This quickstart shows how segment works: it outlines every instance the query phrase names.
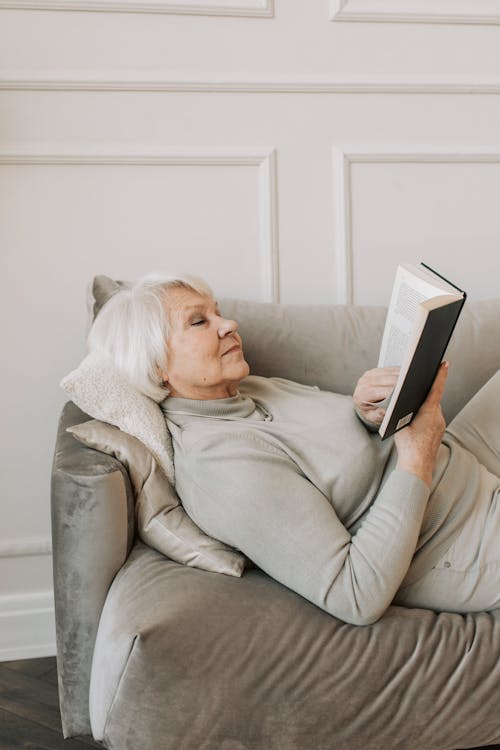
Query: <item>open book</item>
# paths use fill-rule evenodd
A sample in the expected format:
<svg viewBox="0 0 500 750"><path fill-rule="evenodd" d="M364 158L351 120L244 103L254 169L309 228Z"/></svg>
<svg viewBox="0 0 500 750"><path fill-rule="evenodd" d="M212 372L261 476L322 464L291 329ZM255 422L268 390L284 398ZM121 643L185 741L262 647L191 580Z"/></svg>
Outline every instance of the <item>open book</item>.
<svg viewBox="0 0 500 750"><path fill-rule="evenodd" d="M445 279L426 265L422 263L418 266L407 264L398 266L388 311L378 363L378 367L397 366L401 368L395 388L388 401L385 415L379 430L383 440L410 423L429 392L466 298L466 293Z"/></svg>

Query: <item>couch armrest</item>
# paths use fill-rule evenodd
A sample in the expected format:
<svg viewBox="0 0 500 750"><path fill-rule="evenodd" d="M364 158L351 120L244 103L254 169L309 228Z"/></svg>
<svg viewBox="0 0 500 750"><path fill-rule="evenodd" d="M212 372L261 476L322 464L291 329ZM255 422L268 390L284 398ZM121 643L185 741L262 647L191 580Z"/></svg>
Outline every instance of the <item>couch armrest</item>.
<svg viewBox="0 0 500 750"><path fill-rule="evenodd" d="M52 474L51 499L54 584L59 690L64 737L91 733L88 706L91 664L99 620L106 595L114 577L125 561L131 548L134 534L134 517L133 496L128 476L123 466L115 459L82 445L65 430L68 426L86 421L89 417L69 401L62 412L58 429Z"/></svg>

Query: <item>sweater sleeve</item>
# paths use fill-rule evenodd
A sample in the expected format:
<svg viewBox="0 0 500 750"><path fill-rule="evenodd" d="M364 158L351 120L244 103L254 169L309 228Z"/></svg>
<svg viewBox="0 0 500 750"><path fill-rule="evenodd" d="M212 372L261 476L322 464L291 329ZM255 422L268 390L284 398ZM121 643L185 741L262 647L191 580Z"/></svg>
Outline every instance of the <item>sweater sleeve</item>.
<svg viewBox="0 0 500 750"><path fill-rule="evenodd" d="M187 512L205 532L240 550L272 577L341 620L358 625L370 624L380 618L393 599L406 573L415 550L429 491L427 485L415 475L398 469L392 472L357 532L352 537L338 518L330 502L303 474L287 454L252 435L243 434L219 435L202 438L180 461L185 464L177 473L178 491Z"/></svg>

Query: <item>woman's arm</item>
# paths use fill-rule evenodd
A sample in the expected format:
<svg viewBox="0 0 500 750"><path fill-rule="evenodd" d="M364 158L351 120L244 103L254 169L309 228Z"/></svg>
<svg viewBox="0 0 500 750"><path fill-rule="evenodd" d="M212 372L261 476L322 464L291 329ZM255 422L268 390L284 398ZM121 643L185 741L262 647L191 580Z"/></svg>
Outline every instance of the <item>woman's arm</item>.
<svg viewBox="0 0 500 750"><path fill-rule="evenodd" d="M401 469L393 472L376 499L357 534L351 536L338 518L330 502L300 471L289 456L252 433L244 432L237 434L228 432L204 438L184 457L177 471L177 488L187 511L199 526L209 534L241 550L269 575L342 620L359 625L369 624L380 618L391 602L406 573L415 550L424 512L430 491L419 476Z"/></svg>
<svg viewBox="0 0 500 750"><path fill-rule="evenodd" d="M443 362L440 367L434 383L428 396L410 425L399 431L395 434L394 438L398 454L398 467L417 475L430 487L432 480L432 473L435 465L437 454L446 426L441 407L441 403L448 372L448 362Z"/></svg>

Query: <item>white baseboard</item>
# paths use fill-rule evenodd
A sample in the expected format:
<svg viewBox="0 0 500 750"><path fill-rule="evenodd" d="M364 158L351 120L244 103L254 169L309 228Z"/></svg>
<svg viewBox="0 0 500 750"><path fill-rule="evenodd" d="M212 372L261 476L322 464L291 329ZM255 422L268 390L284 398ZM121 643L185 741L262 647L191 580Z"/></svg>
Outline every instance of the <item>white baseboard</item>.
<svg viewBox="0 0 500 750"><path fill-rule="evenodd" d="M0 662L14 660L51 656L56 655L54 604L52 591L0 596Z"/></svg>

